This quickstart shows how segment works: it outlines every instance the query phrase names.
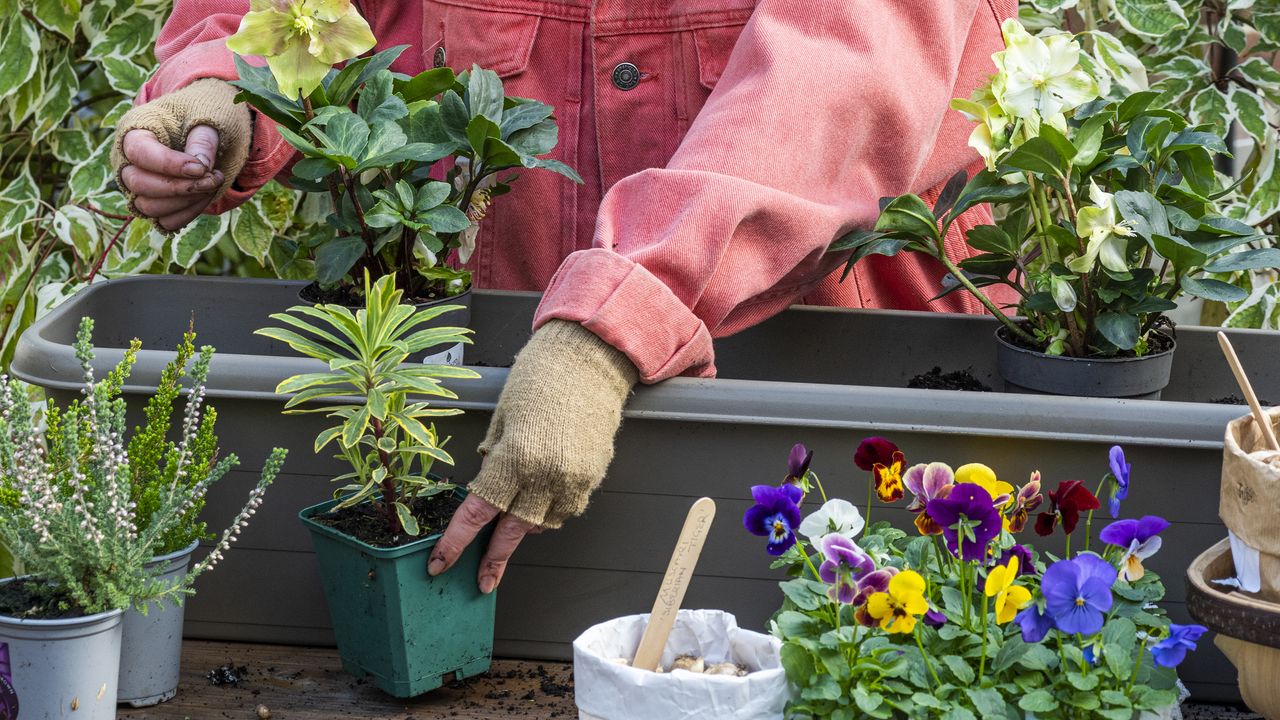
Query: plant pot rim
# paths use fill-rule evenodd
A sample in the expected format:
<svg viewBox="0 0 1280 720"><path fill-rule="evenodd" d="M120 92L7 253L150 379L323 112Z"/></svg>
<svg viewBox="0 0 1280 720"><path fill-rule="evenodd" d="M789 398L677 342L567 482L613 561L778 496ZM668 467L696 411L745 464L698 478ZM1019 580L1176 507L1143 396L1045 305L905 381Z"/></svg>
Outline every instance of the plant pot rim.
<svg viewBox="0 0 1280 720"><path fill-rule="evenodd" d="M1156 332L1165 336L1170 341L1171 345L1167 350L1138 357L1111 358L1099 357L1076 357L1061 355L1052 355L1039 351L1029 349L1012 342L1004 337L1009 329L1001 323L994 332L994 337L999 344L1017 353L1032 356L1049 361L1078 362L1097 363L1107 365L1121 365L1129 363L1135 363L1152 360L1170 355L1177 349L1177 342L1173 336L1157 331Z"/></svg>
<svg viewBox="0 0 1280 720"><path fill-rule="evenodd" d="M1209 582L1210 575L1220 575L1227 566L1234 567L1231 559L1229 539L1224 539L1200 554L1189 567L1186 574L1186 607L1193 618L1215 632L1247 642L1280 649L1280 603L1271 603L1234 592L1228 593L1213 587Z"/></svg>
<svg viewBox="0 0 1280 720"><path fill-rule="evenodd" d="M84 615L76 617L52 619L27 619L19 618L0 613L0 625L7 626L29 628L69 629L97 624L114 618L118 620L124 613L124 609L119 608L88 615ZM16 581L36 577L32 575L24 575L0 579L0 586Z"/></svg>
<svg viewBox="0 0 1280 720"><path fill-rule="evenodd" d="M198 539L193 541L184 548L162 555L154 556L146 562L147 565L158 565L178 560L185 556L193 554L199 545L201 541Z"/></svg>
<svg viewBox="0 0 1280 720"><path fill-rule="evenodd" d="M420 310L441 305L454 303L463 304L471 298L474 285L457 294L433 300L409 303L401 303L410 305ZM332 303L319 303L304 298L302 294L306 289L319 285L315 280L298 288L298 298L300 302L313 306ZM364 305L341 305L346 308L353 309L362 308Z"/></svg>
<svg viewBox="0 0 1280 720"><path fill-rule="evenodd" d="M335 499L331 499L300 510L298 516L311 532L323 535L356 547L374 557L385 559L393 559L416 553L434 546L443 535L443 531L394 547L380 547L371 545L351 535L313 520L314 516L328 511L341 501ZM466 489L462 487L455 487L454 492L461 497L466 498Z"/></svg>

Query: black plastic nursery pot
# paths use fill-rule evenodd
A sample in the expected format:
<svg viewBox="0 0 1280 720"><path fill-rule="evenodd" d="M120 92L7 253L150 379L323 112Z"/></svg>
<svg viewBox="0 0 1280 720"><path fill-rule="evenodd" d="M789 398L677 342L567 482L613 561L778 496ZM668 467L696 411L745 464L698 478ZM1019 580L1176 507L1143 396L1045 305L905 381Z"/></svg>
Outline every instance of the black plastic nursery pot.
<svg viewBox="0 0 1280 720"><path fill-rule="evenodd" d="M357 677L371 677L379 688L396 697L413 697L454 681L486 672L491 664L496 593L480 594L476 584L484 543L492 532L490 527L464 552L452 570L433 578L427 574L427 558L441 535L435 534L401 546L386 548L373 546L314 519L333 508L338 502L331 500L302 510L298 515L311 537L343 669Z"/></svg>
<svg viewBox="0 0 1280 720"><path fill-rule="evenodd" d="M750 330L717 342L718 380L679 378L638 390L627 406L613 466L586 514L556 531L525 539L506 574L497 606L494 652L500 656L568 660L573 637L599 621L649 610L688 506L699 496L712 496L721 507L684 605L732 611L743 628L761 629L783 600L760 538L748 535L737 520L750 504L749 485L781 481L791 445L801 441L815 451L814 465L829 493L863 504L867 480L850 459L859 440L870 435L888 436L904 450L908 462L986 463L1015 484L1039 468L1049 489L1064 479L1083 479L1092 487L1107 471L1108 448L1120 443L1134 467L1124 517L1158 514L1172 521L1161 552L1146 563L1167 580L1167 606L1176 622L1190 622L1180 581L1196 552L1226 536L1217 514L1224 426L1248 410L1225 402L1237 391L1211 328L1180 327L1169 383L1159 401L1002 393L992 317L795 307ZM251 331L272 324L266 316L296 303L299 282L151 277L96 283L35 324L21 339L13 367L16 375L65 397L78 392L81 380L71 344L80 315L94 316L99 368L112 367L134 335L144 346L125 392L138 412L193 316L200 341L217 347L207 393L218 410L222 446L243 461L210 495L206 513L211 523L233 517L273 445L292 448L283 473L268 492L265 503L217 571L201 579L187 609L186 631L190 637L302 644L333 644L334 636L310 539L294 515L330 495L340 461L312 453L312 440L327 421L315 416L282 416L274 387L283 378L323 366ZM460 482L475 476L479 445L517 350L528 340L537 295L476 291L472 310L476 343L466 355L482 378L451 383L466 414L440 421ZM1263 400L1280 401L1280 333L1233 329L1232 341ZM1195 696L1207 700L1238 699L1233 666L1207 640L1179 669ZM940 366L947 371L966 370L996 392L907 389L910 379ZM872 507L871 520L889 519L909 529L912 516L902 503ZM1061 553L1061 535L1048 542L1027 533L1038 549ZM1094 533L1110 518L1094 517Z"/></svg>
<svg viewBox="0 0 1280 720"><path fill-rule="evenodd" d="M1176 341L1168 337L1169 347L1163 351L1138 357L1101 358L1057 356L1031 350L1010 341L1006 329L1002 327L995 333L997 348L997 367L1007 390L1011 390L1067 396L1106 398L1160 399L1160 393L1170 383Z"/></svg>

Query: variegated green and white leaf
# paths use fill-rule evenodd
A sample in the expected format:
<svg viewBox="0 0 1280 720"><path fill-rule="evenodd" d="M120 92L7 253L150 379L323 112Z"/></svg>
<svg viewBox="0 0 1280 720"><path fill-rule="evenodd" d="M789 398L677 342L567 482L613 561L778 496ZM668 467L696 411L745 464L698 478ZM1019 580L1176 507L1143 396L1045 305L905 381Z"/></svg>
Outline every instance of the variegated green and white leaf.
<svg viewBox="0 0 1280 720"><path fill-rule="evenodd" d="M154 41L157 19L155 14L141 9L136 9L115 18L102 34L94 39L86 54L86 58L101 61L109 58L126 59L133 58L148 51Z"/></svg>
<svg viewBox="0 0 1280 720"><path fill-rule="evenodd" d="M102 67L112 88L126 95L134 96L148 78L151 72L128 59L113 56L102 59Z"/></svg>
<svg viewBox="0 0 1280 720"><path fill-rule="evenodd" d="M100 143L89 158L73 167L68 182L68 186L71 192L71 200L78 201L101 191L114 177L109 159L113 138L107 135Z"/></svg>
<svg viewBox="0 0 1280 720"><path fill-rule="evenodd" d="M1179 55L1161 64L1154 69L1154 73L1166 78L1185 78L1212 77L1212 69L1199 58L1183 55Z"/></svg>
<svg viewBox="0 0 1280 720"><path fill-rule="evenodd" d="M271 243L274 237L274 230L264 216L256 198L236 209L231 228L231 236L237 248L247 255L265 263Z"/></svg>
<svg viewBox="0 0 1280 720"><path fill-rule="evenodd" d="M1259 143L1266 144L1275 131L1267 122L1265 101L1255 93L1237 85L1233 85L1227 98L1229 106L1233 114L1243 129Z"/></svg>
<svg viewBox="0 0 1280 720"><path fill-rule="evenodd" d="M1150 37L1162 37L1174 32L1187 29L1189 22L1181 6L1174 0L1113 0L1116 18L1129 32Z"/></svg>
<svg viewBox="0 0 1280 720"><path fill-rule="evenodd" d="M1256 8L1252 14L1251 19L1255 28L1265 40L1275 45L1280 45L1280 10L1272 8L1265 11Z"/></svg>
<svg viewBox="0 0 1280 720"><path fill-rule="evenodd" d="M1250 57L1235 67L1233 72L1237 72L1248 81L1259 88L1276 91L1280 89L1280 71L1261 57Z"/></svg>
<svg viewBox="0 0 1280 720"><path fill-rule="evenodd" d="M81 129L63 128L54 131L46 140L47 145L56 159L73 165L83 161L92 154L94 147L88 133Z"/></svg>
<svg viewBox="0 0 1280 720"><path fill-rule="evenodd" d="M1215 86L1209 86L1194 95L1191 100L1190 111L1190 116L1194 124L1208 124L1213 126L1216 133L1226 137L1231 115L1231 111L1226 98Z"/></svg>
<svg viewBox="0 0 1280 720"><path fill-rule="evenodd" d="M85 209L75 205L64 205L53 214L53 227L55 235L64 243L74 249L78 257L84 262L91 262L96 259L100 251L100 235L95 216Z"/></svg>
<svg viewBox="0 0 1280 720"><path fill-rule="evenodd" d="M32 8L32 14L39 23L51 31L56 32L70 40L74 41L81 8L81 0L34 0Z"/></svg>
<svg viewBox="0 0 1280 720"><path fill-rule="evenodd" d="M73 101L79 91L79 81L68 57L63 57L46 75L44 82L45 89L35 109L35 121L32 131L33 137L38 140L46 135L60 125L72 106Z"/></svg>
<svg viewBox="0 0 1280 720"><path fill-rule="evenodd" d="M221 237L226 232L229 218L226 214L218 215L209 215L205 214L198 217L172 237L170 243L171 261L185 269L191 268L203 253L213 246Z"/></svg>
<svg viewBox="0 0 1280 720"><path fill-rule="evenodd" d="M1104 31L1098 30L1091 33L1093 41L1093 56L1101 66L1105 68L1112 78L1130 94L1147 90L1149 86L1146 68L1139 59L1114 36Z"/></svg>
<svg viewBox="0 0 1280 720"><path fill-rule="evenodd" d="M39 105L45 80L45 60L43 56L37 63L37 68L31 78L8 97L5 102L9 122L14 128L22 125L34 112Z"/></svg>
<svg viewBox="0 0 1280 720"><path fill-rule="evenodd" d="M115 126L121 117L133 107L133 103L131 99L126 98L119 101L109 109L103 116L100 121L100 125L105 128L110 128Z"/></svg>
<svg viewBox="0 0 1280 720"><path fill-rule="evenodd" d="M1272 144L1266 146L1251 189L1246 195L1249 211L1243 221L1247 224L1256 225L1280 212L1280 152Z"/></svg>
<svg viewBox="0 0 1280 720"><path fill-rule="evenodd" d="M35 25L20 14L9 17L7 22L0 26L0 86L0 99L5 98L30 81L34 75L38 64L41 46L40 37Z"/></svg>
<svg viewBox="0 0 1280 720"><path fill-rule="evenodd" d="M1276 307L1277 299L1277 285L1270 283L1255 284L1250 296L1234 307L1223 323L1223 327L1242 328L1266 328L1270 323Z"/></svg>
<svg viewBox="0 0 1280 720"><path fill-rule="evenodd" d="M29 171L24 168L23 172L6 187L0 190L0 228L8 229L35 216L39 209L38 201L39 197L38 189Z"/></svg>

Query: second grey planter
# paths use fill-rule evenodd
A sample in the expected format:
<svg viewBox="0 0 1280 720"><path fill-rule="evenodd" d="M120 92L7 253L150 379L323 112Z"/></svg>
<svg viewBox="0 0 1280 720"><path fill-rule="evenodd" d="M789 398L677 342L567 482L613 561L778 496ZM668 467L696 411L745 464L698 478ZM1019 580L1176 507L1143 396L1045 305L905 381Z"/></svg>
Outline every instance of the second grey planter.
<svg viewBox="0 0 1280 720"><path fill-rule="evenodd" d="M26 620L0 615L0 653L7 652L19 720L112 720L116 718L118 672L121 648L122 610L112 610L90 616L52 620ZM0 682L0 693L8 689Z"/></svg>
<svg viewBox="0 0 1280 720"><path fill-rule="evenodd" d="M1100 398L1126 398L1158 400L1163 389L1169 384L1176 345L1161 353L1133 358L1080 358L1050 355L1021 347L1005 338L1003 328L994 334L997 345L997 366L1008 387L1055 395Z"/></svg>
<svg viewBox="0 0 1280 720"><path fill-rule="evenodd" d="M176 695L179 681L185 597L167 601L150 603L146 616L133 607L124 612L118 702L135 707L151 706L168 700ZM173 553L155 558L147 565L159 581L175 582L188 571L192 555L199 543L194 542L187 547Z"/></svg>

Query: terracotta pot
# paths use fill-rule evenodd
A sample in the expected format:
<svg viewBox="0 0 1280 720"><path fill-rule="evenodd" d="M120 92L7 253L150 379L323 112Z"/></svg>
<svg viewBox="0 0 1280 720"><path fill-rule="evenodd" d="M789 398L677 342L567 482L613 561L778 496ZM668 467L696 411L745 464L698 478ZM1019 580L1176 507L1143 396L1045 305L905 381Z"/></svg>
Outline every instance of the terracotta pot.
<svg viewBox="0 0 1280 720"><path fill-rule="evenodd" d="M1228 540L1224 539L1200 555L1192 564L1187 573L1187 609L1195 619L1217 633L1215 643L1237 668L1239 689L1246 704L1253 710L1269 718L1280 718L1280 683L1275 681L1280 675L1280 605L1248 597L1241 593L1222 589L1211 584L1211 580L1235 576Z"/></svg>

